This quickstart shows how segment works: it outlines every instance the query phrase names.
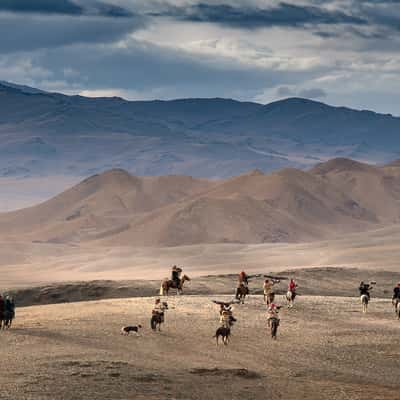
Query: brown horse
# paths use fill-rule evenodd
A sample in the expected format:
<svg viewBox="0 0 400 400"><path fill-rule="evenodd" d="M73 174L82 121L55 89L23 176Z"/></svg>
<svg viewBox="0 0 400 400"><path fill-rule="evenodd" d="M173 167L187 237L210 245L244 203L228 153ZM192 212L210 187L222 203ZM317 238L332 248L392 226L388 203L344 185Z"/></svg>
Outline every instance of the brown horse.
<svg viewBox="0 0 400 400"><path fill-rule="evenodd" d="M273 303L275 298L275 293L273 292L271 292L267 294L264 293L264 301L266 301L267 305L269 305Z"/></svg>
<svg viewBox="0 0 400 400"><path fill-rule="evenodd" d="M170 289L176 289L178 295L182 294L183 290L184 283L191 280L187 275L183 275L180 281L180 283L179 287L177 287L176 282L172 280L165 279L161 284L160 291L160 295L162 296L166 295L167 297Z"/></svg>
<svg viewBox="0 0 400 400"><path fill-rule="evenodd" d="M241 284L237 287L235 297L240 303L244 304L244 301L247 295L249 295L249 291L248 287L242 284Z"/></svg>

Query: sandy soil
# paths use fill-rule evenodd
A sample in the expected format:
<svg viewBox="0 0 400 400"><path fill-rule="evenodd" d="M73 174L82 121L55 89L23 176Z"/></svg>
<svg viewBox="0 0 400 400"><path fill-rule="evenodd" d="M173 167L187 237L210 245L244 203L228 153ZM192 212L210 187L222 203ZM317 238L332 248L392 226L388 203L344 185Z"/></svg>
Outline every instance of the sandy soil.
<svg viewBox="0 0 400 400"><path fill-rule="evenodd" d="M294 310L282 309L279 336L275 342L268 337L262 300L260 296L251 296L248 303L235 309L238 322L234 329L230 345L217 347L212 337L218 324L217 307L205 296L169 297L170 307L162 333L153 333L149 328L149 317L154 298L141 298L19 308L15 325L10 331L1 332L0 399L63 399L316 399L328 398L333 400L392 399L398 398L398 373L400 350L400 322L396 320L389 300L373 299L368 314L361 314L358 298L300 296ZM121 325L138 323L144 326L141 336L120 336Z"/></svg>
<svg viewBox="0 0 400 400"><path fill-rule="evenodd" d="M210 274L225 274L245 268L249 273L257 273L267 271L280 271L294 268L299 269L306 267L352 267L367 270L382 270L400 272L398 261L400 257L400 225L387 228L350 235L335 240L298 244L268 244L254 245L232 244L200 245L172 247L139 247L133 246L101 247L85 245L72 245L19 242L0 242L0 270L2 274L0 289L45 284L52 282L91 280L104 280L161 279L169 275L170 267L175 264L182 265L190 276L200 276Z"/></svg>

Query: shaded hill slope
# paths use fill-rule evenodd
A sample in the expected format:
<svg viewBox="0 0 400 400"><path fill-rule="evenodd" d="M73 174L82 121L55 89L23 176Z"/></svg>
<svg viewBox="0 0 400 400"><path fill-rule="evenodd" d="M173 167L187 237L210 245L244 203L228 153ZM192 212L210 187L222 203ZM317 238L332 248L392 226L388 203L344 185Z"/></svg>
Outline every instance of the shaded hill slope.
<svg viewBox="0 0 400 400"><path fill-rule="evenodd" d="M399 222L400 182L400 168L395 164L382 167L371 166L344 159L336 159L319 165L308 172L292 169L286 169L270 174L254 171L226 180L214 181L181 176L147 177L136 177L122 170L112 170L89 178L52 199L37 206L10 213L0 214L0 237L4 240L23 240L65 243L93 241L103 245L132 245L172 246L203 243L224 243L300 242L333 237L343 233L354 232Z"/></svg>

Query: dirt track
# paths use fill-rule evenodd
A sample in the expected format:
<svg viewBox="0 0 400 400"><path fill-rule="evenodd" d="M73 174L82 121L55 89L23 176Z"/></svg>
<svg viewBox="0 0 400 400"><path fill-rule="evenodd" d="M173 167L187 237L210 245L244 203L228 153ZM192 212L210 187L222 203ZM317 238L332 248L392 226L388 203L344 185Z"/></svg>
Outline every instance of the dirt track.
<svg viewBox="0 0 400 400"><path fill-rule="evenodd" d="M211 296L169 298L170 307L163 333L150 332L148 320L154 298L144 298L100 301L19 308L15 328L1 334L0 399L135 399L341 399L369 399L394 399L398 397L398 374L400 351L400 321L397 322L389 300L373 300L367 315L361 313L358 299L339 297L301 297L293 310L283 309L278 341L274 342L267 336L264 308L261 297L253 295L245 306L236 306L235 314L238 319L230 345L217 347L212 337L218 324L217 306L210 302ZM141 323L144 327L141 337L119 335L121 325Z"/></svg>

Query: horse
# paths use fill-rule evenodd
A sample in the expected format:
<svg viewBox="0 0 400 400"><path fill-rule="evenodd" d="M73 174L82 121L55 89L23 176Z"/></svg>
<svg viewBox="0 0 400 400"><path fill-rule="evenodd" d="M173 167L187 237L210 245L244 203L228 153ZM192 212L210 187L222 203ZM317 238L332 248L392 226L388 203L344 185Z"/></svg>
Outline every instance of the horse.
<svg viewBox="0 0 400 400"><path fill-rule="evenodd" d="M271 338L275 340L277 339L277 332L279 324L279 322L278 318L271 318L270 320Z"/></svg>
<svg viewBox="0 0 400 400"><path fill-rule="evenodd" d="M175 289L177 290L177 294L180 295L183 291L184 282L192 280L186 275L183 275L180 281L180 283L179 287L177 287L176 282L172 280L166 279L161 283L160 292L159 291L160 296L168 295L170 289Z"/></svg>
<svg viewBox="0 0 400 400"><path fill-rule="evenodd" d="M294 300L296 296L296 293L290 290L286 293L286 299L288 303L288 308L292 308L294 305Z"/></svg>
<svg viewBox="0 0 400 400"><path fill-rule="evenodd" d="M271 292L267 294L264 293L264 303L266 300L267 305L269 305L273 303L275 298L275 293L273 292Z"/></svg>
<svg viewBox="0 0 400 400"><path fill-rule="evenodd" d="M3 318L3 329L8 329L11 327L14 316L12 311L7 311L7 309L4 313Z"/></svg>
<svg viewBox="0 0 400 400"><path fill-rule="evenodd" d="M158 331L161 331L161 324L164 323L164 312L159 312L153 311L153 313L150 322L151 329L154 331L156 331L158 326ZM165 302L162 303L164 310L168 310L168 304Z"/></svg>
<svg viewBox="0 0 400 400"><path fill-rule="evenodd" d="M363 293L360 297L360 299L362 306L362 312L365 313L367 312L368 305L369 301L369 299L368 295L364 294Z"/></svg>
<svg viewBox="0 0 400 400"><path fill-rule="evenodd" d="M393 303L396 315L397 315L398 319L400 319L400 299L396 299L392 301L394 302Z"/></svg>
<svg viewBox="0 0 400 400"><path fill-rule="evenodd" d="M244 304L244 301L247 295L249 295L249 288L246 286L242 284L237 287L235 297L240 303Z"/></svg>
<svg viewBox="0 0 400 400"><path fill-rule="evenodd" d="M229 338L231 334L231 331L229 327L219 327L216 331L215 336L214 336L216 339L216 343L218 346L219 342L219 338L221 335L223 344L226 345L229 343Z"/></svg>

